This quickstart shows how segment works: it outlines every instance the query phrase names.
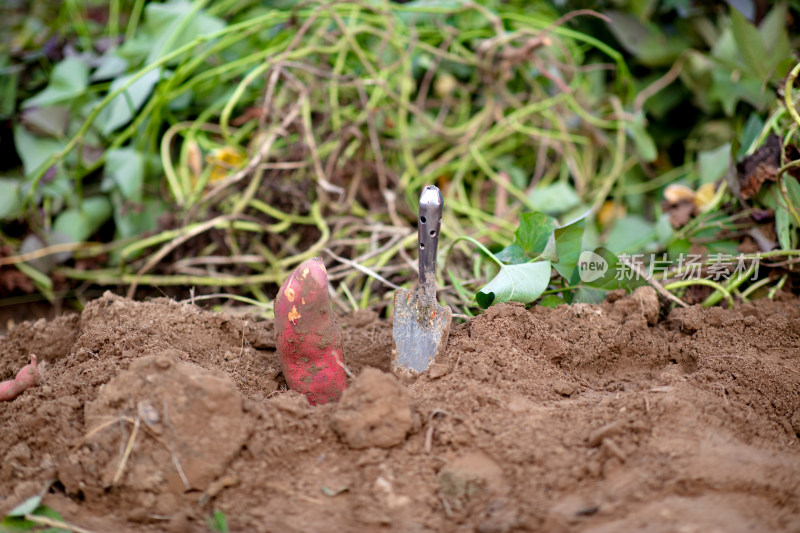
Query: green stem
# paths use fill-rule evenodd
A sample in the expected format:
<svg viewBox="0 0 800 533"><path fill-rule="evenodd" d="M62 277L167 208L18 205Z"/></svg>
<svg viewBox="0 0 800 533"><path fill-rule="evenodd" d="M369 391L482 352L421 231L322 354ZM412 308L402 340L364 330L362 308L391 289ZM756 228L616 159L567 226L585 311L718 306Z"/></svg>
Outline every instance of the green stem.
<svg viewBox="0 0 800 533"><path fill-rule="evenodd" d="M505 265L490 251L482 244L474 238L467 236L461 236L454 240L450 245L447 250L445 257L449 256L452 249L455 244L461 241L465 241L470 243L479 248L482 252L496 263L501 268Z"/></svg>
<svg viewBox="0 0 800 533"><path fill-rule="evenodd" d="M729 291L720 284L711 280L703 279L692 279L690 280L685 280L677 281L664 285L664 289L670 291L681 288L697 285L702 285L711 287L722 294L728 302L731 308L735 304ZM707 299L702 305L704 308L714 304L709 304Z"/></svg>
<svg viewBox="0 0 800 533"><path fill-rule="evenodd" d="M784 85L784 102L787 110L792 118L799 127L800 125L800 116L794 104L792 92L794 87L794 83L800 72L800 63L798 63L792 69L786 79Z"/></svg>

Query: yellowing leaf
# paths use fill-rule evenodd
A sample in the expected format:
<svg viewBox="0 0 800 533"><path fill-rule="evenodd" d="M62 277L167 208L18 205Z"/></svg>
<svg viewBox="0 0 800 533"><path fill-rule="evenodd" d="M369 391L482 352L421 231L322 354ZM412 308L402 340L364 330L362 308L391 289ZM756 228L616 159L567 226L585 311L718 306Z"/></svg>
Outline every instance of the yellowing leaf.
<svg viewBox="0 0 800 533"><path fill-rule="evenodd" d="M202 152L196 140L189 140L187 147L187 163L191 173L193 182L195 183L199 180L203 170L202 159Z"/></svg>
<svg viewBox="0 0 800 533"><path fill-rule="evenodd" d="M605 227L612 223L616 220L622 218L626 215L626 210L624 206L620 204L616 204L612 201L606 201L599 210L597 216L597 221L601 226Z"/></svg>
<svg viewBox="0 0 800 533"><path fill-rule="evenodd" d="M212 167L211 174L209 178L210 183L224 179L232 169L238 169L243 166L245 159L244 153L236 147L225 146L212 152L207 158L207 163Z"/></svg>
<svg viewBox="0 0 800 533"><path fill-rule="evenodd" d="M706 183L698 189L694 196L694 204L701 212L713 202L715 195L715 188L714 183Z"/></svg>
<svg viewBox="0 0 800 533"><path fill-rule="evenodd" d="M688 200L692 201L694 199L695 193L692 189L684 185L678 184L671 184L664 189L664 199L671 204L675 204L683 200Z"/></svg>

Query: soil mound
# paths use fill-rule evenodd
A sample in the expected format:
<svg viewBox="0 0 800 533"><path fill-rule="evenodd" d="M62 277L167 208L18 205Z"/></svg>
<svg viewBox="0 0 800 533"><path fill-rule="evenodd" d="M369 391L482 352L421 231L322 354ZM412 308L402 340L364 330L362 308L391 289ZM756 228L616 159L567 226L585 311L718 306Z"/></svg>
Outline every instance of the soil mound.
<svg viewBox="0 0 800 533"><path fill-rule="evenodd" d="M109 294L89 304L81 314L16 325L0 343L0 379L9 379L35 354L39 357L43 383L0 407L0 513L45 489L45 502L70 522L92 531L209 531L205 521L216 509L225 512L232 531L548 531L552 532L673 531L800 531L800 302L792 297L740 305L732 310L681 308L664 316L655 293L646 287L629 296L614 293L601 305L562 306L554 309L503 304L451 329L448 350L416 381L402 384L387 374L391 353L391 325L368 310L341 317L347 366L357 375L339 404L311 407L302 395L286 390L276 353L271 322L216 313L166 300L134 302Z"/></svg>

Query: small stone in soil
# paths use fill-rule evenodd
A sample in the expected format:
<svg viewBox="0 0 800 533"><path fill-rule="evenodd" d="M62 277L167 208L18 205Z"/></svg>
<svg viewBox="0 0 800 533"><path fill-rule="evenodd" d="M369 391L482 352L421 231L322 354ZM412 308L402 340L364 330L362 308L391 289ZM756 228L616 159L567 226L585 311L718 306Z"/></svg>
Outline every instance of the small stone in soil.
<svg viewBox="0 0 800 533"><path fill-rule="evenodd" d="M556 381L553 385L553 389L557 394L568 397L574 393L576 389L575 385L565 381Z"/></svg>
<svg viewBox="0 0 800 533"><path fill-rule="evenodd" d="M449 366L442 364L432 364L428 371L428 378L432 380L442 377L449 372Z"/></svg>

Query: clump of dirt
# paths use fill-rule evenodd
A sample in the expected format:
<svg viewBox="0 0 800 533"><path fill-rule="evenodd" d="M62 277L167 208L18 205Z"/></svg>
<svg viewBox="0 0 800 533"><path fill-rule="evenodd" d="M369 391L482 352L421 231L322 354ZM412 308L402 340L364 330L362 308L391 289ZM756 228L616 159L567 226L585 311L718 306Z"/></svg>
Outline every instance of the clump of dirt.
<svg viewBox="0 0 800 533"><path fill-rule="evenodd" d="M130 487L132 493L140 492L181 494L190 490L205 491L213 481L223 474L231 459L237 455L252 430L252 422L243 409L243 399L228 376L216 375L193 364L180 361L178 352L166 351L158 355L145 356L135 360L130 367L101 387L97 399L86 404L84 418L87 426L93 428L58 474L67 491L73 493L92 491L96 496L115 486ZM137 431L141 429L151 437L138 446L136 454L132 456L127 449L136 443ZM115 451L125 449L121 460Z"/></svg>
<svg viewBox="0 0 800 533"><path fill-rule="evenodd" d="M374 447L388 448L403 443L413 424L411 402L404 388L393 376L372 368L366 368L345 392L339 403L331 421L333 430L352 448L359 449Z"/></svg>
<svg viewBox="0 0 800 533"><path fill-rule="evenodd" d="M339 404L311 407L303 396L284 389L270 322L218 314L164 300L137 303L109 294L89 304L80 315L15 325L1 342L0 379L8 379L36 353L42 365L43 383L0 407L0 513L47 487L44 501L72 523L96 531L203 531L214 510L224 511L233 531L529 531L800 531L800 303L792 296L739 305L732 310L689 308L664 313L654 291L642 287L629 297L616 292L600 305L563 306L553 309L503 304L452 328L447 350L417 381L400 383L388 374L392 325L366 310L340 318L347 366L357 375Z"/></svg>

